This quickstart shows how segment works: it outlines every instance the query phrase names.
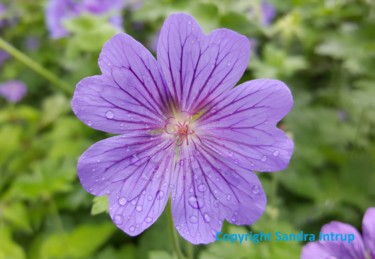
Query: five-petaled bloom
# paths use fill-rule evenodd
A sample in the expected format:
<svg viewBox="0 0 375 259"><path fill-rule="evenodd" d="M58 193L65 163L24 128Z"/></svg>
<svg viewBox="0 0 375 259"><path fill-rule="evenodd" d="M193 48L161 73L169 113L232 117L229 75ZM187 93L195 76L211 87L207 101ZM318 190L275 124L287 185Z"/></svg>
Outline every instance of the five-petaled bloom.
<svg viewBox="0 0 375 259"><path fill-rule="evenodd" d="M368 208L363 218L362 227L362 237L360 234L353 226L345 223L334 221L323 226L321 230L322 233L347 234L354 234L354 240L350 243L346 241L320 241L309 243L303 247L301 258L304 259L329 258L336 259L334 258L347 259L375 259L375 207Z"/></svg>
<svg viewBox="0 0 375 259"><path fill-rule="evenodd" d="M284 132L276 127L276 123L290 111L293 103L291 93L285 84L276 80L262 79L245 82L233 89L247 67L250 53L249 40L236 32L226 29L218 29L205 36L193 17L185 14L173 14L165 21L160 34L157 51L158 61L142 45L126 34L117 34L104 46L99 58L102 75L85 78L77 85L71 106L77 117L92 128L121 135L106 139L91 146L80 158L78 164L78 176L84 188L94 195L109 195L109 214L117 226L130 235L137 235L154 223L163 211L170 196L175 227L184 238L195 244L213 242L217 231L221 229L224 219L234 224L248 225L256 221L263 213L266 203L266 196L254 171L277 171L286 168L292 154L294 145Z"/></svg>
<svg viewBox="0 0 375 259"><path fill-rule="evenodd" d="M20 101L25 95L27 91L27 88L23 82L16 80L13 80L0 84L0 96L3 96L8 102L15 103Z"/></svg>

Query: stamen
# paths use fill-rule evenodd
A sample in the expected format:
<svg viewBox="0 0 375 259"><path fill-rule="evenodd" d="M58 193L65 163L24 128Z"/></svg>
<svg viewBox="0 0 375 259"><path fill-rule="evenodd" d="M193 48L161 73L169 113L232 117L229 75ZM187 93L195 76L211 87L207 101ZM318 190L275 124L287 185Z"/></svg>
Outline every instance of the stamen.
<svg viewBox="0 0 375 259"><path fill-rule="evenodd" d="M192 125L192 117L189 115L184 116L180 115L179 117L169 118L166 121L166 123L164 129L167 134L171 135L175 138L176 144L176 145L181 146L185 143L189 146L189 136L195 134L195 130L191 129Z"/></svg>

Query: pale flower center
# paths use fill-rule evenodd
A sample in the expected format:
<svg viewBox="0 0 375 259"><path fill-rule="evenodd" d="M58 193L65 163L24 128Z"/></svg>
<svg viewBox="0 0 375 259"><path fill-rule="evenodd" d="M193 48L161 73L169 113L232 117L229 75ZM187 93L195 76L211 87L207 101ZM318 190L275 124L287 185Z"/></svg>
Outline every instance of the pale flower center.
<svg viewBox="0 0 375 259"><path fill-rule="evenodd" d="M166 133L172 137L173 137L176 142L177 145L180 146L184 144L189 145L189 138L190 138L195 134L194 127L193 119L191 115L185 113L181 113L167 119L165 125L164 129Z"/></svg>

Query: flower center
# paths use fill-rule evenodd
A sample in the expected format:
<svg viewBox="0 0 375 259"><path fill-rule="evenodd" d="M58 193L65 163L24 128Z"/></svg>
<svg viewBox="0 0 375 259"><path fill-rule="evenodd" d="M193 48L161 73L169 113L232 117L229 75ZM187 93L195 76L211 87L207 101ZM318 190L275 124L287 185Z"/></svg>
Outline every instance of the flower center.
<svg viewBox="0 0 375 259"><path fill-rule="evenodd" d="M165 126L164 128L165 132L175 139L177 145L180 146L184 144L189 145L189 137L190 137L195 134L193 121L192 116L185 113L182 113L175 116L176 117L171 117L166 120Z"/></svg>

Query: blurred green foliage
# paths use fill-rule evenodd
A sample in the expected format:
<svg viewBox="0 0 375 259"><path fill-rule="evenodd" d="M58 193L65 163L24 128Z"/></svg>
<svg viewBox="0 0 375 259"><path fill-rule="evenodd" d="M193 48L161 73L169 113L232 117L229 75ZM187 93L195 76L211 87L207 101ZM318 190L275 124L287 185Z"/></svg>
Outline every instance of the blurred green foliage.
<svg viewBox="0 0 375 259"><path fill-rule="evenodd" d="M259 19L259 1L237 0L178 0L130 1L123 13L125 31L155 52L156 36L165 18L172 12L188 12L196 18L206 32L221 27L233 29L257 41L252 50L252 56L242 81L264 77L276 78L284 81L291 87L295 101L294 109L279 126L287 131L295 142L295 152L289 167L283 172L272 174L259 174L269 200L267 210L260 221L249 227L224 226L223 232L238 233L253 231L318 232L321 226L331 220L344 221L360 227L363 213L369 206L374 206L375 192L375 2L370 0L298 0L270 1L277 10L277 15L272 25L264 26ZM107 214L107 201L103 198L93 198L82 189L76 177L76 162L81 153L94 142L107 136L84 125L72 115L69 103L71 96L65 96L47 81L14 59L10 59L1 67L0 82L12 79L21 79L28 85L28 94L22 102L15 105L0 101L0 258L174 258L169 235L166 231L166 219L163 215L155 225L136 238L131 238L115 228ZM44 20L45 1L8 1L10 8L7 16L16 17L17 23L0 31L2 37L71 85L72 91L79 80L86 76L99 73L97 59L102 45L116 32L105 20L87 14L65 22L65 26L73 34L61 40L49 39ZM195 247L194 256L201 258L298 258L302 244L295 242L284 243L234 244L217 242L206 246ZM26 42L30 37L38 39L38 46L33 49L27 48Z"/></svg>

